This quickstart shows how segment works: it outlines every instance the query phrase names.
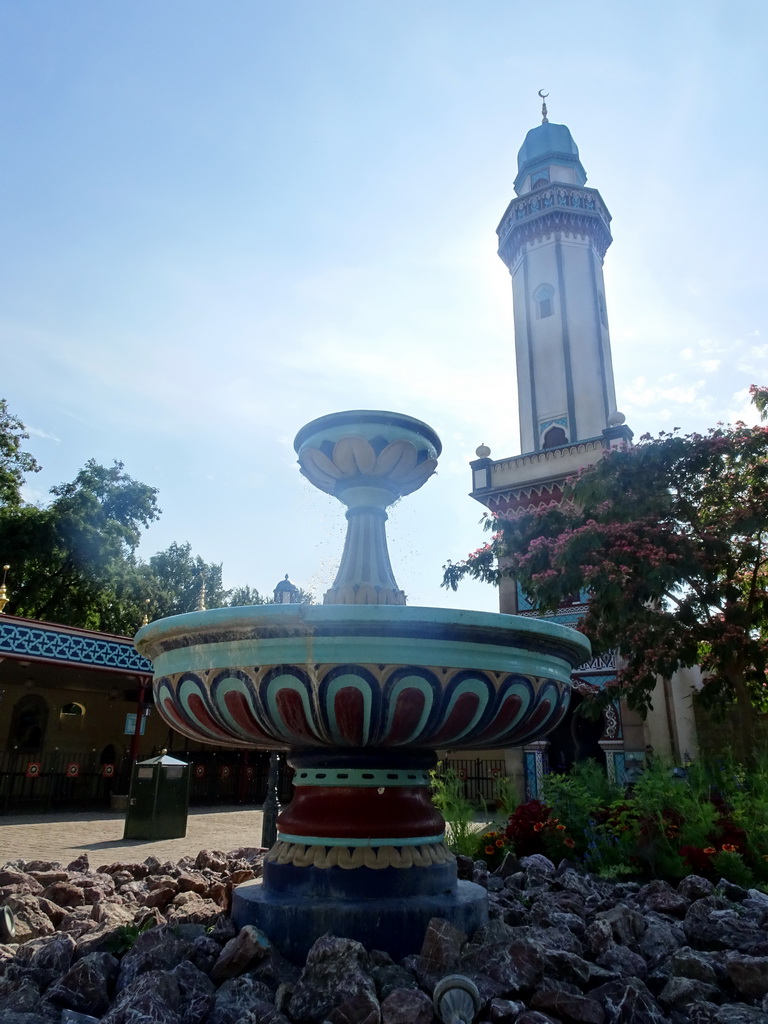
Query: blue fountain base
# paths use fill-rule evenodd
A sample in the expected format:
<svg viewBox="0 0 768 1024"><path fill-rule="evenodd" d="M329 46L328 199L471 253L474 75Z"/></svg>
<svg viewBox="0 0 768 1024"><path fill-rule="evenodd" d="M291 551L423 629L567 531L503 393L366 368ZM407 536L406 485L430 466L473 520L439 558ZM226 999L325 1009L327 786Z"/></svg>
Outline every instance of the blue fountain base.
<svg viewBox="0 0 768 1024"><path fill-rule="evenodd" d="M258 882L240 885L233 891L232 918L236 926L252 925L264 932L276 948L291 961L303 963L312 944L326 933L359 941L368 949L384 950L396 960L420 951L429 921L434 917L445 919L469 936L489 919L487 893L480 885L460 880L451 890L440 894L353 900L319 899L306 895L275 892Z"/></svg>

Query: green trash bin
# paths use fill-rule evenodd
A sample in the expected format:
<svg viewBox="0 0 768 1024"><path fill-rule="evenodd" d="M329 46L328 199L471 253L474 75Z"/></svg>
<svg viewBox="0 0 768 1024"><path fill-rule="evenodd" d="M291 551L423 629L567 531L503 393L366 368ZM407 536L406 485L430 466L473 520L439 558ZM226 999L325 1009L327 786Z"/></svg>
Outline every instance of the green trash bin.
<svg viewBox="0 0 768 1024"><path fill-rule="evenodd" d="M123 839L155 840L181 838L186 836L190 778L190 765L172 757L163 752L160 756L136 763L133 770Z"/></svg>

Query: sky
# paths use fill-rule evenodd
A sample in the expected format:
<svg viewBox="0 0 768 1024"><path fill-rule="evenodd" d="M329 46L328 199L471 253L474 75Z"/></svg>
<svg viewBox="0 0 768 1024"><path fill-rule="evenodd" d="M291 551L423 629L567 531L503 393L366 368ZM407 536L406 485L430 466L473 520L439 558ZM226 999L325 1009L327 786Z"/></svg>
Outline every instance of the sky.
<svg viewBox="0 0 768 1024"><path fill-rule="evenodd" d="M481 442L498 458L519 453L510 278L496 251L495 229L513 195L517 153L528 130L540 122L539 88L548 91L549 119L569 126L588 176L612 214L613 241L604 265L618 406L634 431L697 430L742 417L755 421L746 396L750 383L768 384L768 325L766 321L768 6L761 0L672 0L523 3L512 0L129 0L0 0L0 162L4 184L0 213L0 394L30 430L29 448L45 468L28 482L27 499L45 503L50 486L72 479L87 460L122 461L128 474L158 488L162 518L146 532L139 553L146 558L176 541L223 568L226 586L249 585L268 595L284 574L320 599L334 577L346 532L342 506L300 477L292 444L299 427L318 416L345 409L390 409L427 421L444 442L438 475L391 510L388 533L394 573L410 604L495 610L498 597L489 585L470 582L454 594L440 587L445 560L459 560L485 540L467 466Z"/></svg>

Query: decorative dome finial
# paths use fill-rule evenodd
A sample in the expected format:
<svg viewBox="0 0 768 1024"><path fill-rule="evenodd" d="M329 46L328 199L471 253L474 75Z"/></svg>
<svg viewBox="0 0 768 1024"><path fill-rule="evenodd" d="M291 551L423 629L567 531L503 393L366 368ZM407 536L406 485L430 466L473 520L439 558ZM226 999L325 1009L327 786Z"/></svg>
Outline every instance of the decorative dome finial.
<svg viewBox="0 0 768 1024"><path fill-rule="evenodd" d="M538 92L539 97L542 99L542 124L548 123L548 113L547 106L545 101L549 94L540 89Z"/></svg>

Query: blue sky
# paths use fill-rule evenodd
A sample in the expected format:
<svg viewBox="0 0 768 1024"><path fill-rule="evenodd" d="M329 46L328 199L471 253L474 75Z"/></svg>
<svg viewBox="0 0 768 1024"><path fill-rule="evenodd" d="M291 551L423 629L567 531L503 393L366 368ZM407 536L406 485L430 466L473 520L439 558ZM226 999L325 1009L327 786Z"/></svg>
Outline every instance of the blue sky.
<svg viewBox="0 0 768 1024"><path fill-rule="evenodd" d="M332 581L344 536L343 510L299 476L291 439L309 418L345 408L385 408L416 415L437 429L445 445L438 476L391 512L390 546L395 575L412 603L494 609L496 594L479 583L451 595L440 589L441 565L481 544L480 507L469 498L469 459L482 441L499 457L518 453L510 277L495 252L495 229L513 193L517 152L528 129L540 122L538 88L548 89L550 120L570 126L589 178L612 212L614 241L604 263L618 402L635 432L702 428L746 413L748 384L768 382L765 239L768 235L765 120L768 8L761 2L531 3L377 0L206 0L7 0L0 4L0 157L5 184L0 220L0 393L32 432L30 447L46 469L31 480L30 498L43 501L50 486L72 478L87 459L122 460L130 474L159 488L163 519L146 534L143 555L185 540L208 561L223 562L225 581L269 591L284 574L320 596Z"/></svg>

